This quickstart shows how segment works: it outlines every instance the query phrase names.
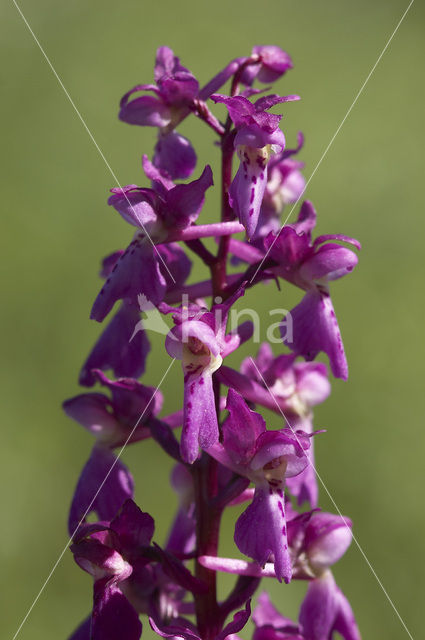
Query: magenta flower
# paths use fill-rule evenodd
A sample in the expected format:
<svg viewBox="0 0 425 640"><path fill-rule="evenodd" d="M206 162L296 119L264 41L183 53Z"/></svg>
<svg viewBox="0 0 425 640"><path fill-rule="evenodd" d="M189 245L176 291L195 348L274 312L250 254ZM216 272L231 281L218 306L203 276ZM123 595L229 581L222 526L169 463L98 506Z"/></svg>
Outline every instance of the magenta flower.
<svg viewBox="0 0 425 640"><path fill-rule="evenodd" d="M100 276L105 282L94 303L90 316L101 323L119 301L114 313L81 368L80 385L94 387L63 402L66 414L94 435L94 447L79 477L71 502L68 522L75 562L93 577L93 611L72 635L71 640L139 640L142 629L139 615L146 615L155 634L176 640L235 640L250 618L250 602L263 576L285 582L301 579L308 588L296 623L281 615L264 595L254 613L254 640L330 640L336 632L348 640L361 638L350 606L330 572L351 543L351 520L320 512L312 442L315 435L313 409L330 395L327 366L313 361L320 351L327 353L334 376L347 377L347 362L329 292L329 283L352 271L358 260L350 245L360 249L358 241L338 234L312 238L317 216L310 202L303 202L297 222L280 227L283 209L301 198L305 185L301 163L294 157L304 145L300 132L296 148L286 149L279 116L269 110L299 96L262 95L271 90L254 88L254 82L272 83L293 67L291 57L278 46L254 46L251 55L235 58L200 88L197 80L167 46L157 49L153 84L139 84L122 97L119 118L126 123L156 128L157 138L153 155L142 154L142 166L149 186L130 185L112 189L108 202L133 229L134 237L127 249L115 251L103 260ZM280 324L281 338L292 352L275 356L269 343L262 343L254 359L246 349L243 361L234 359L234 352L255 335L253 322L234 322L246 309L231 308L247 289L281 278L303 290L304 298ZM144 447L146 438L175 464L169 483L178 495L161 546L153 542L154 520L134 503L134 479L120 458L127 444ZM210 223L199 221L207 190L214 184L209 163L198 179L177 185L174 181L191 177L197 160L191 142L175 130L183 120L195 115L216 139L211 148L221 154L220 216ZM184 396L171 414L159 417L163 401L177 401L165 372L159 382L150 367L153 358L145 329L164 334L167 354L182 363ZM243 558L218 558L221 516L235 505L244 505L235 522L234 540ZM217 571L236 575L234 584L220 601L217 597ZM277 416L276 430L268 429L260 412L265 408ZM215 116L215 103L224 103L228 114L223 123ZM151 483L161 485L161 464ZM138 457L142 470L150 450ZM299 513L297 509L306 500L310 511ZM228 80L228 95L216 94ZM233 174L233 158L237 154L241 163ZM171 313L173 328L163 321ZM202 268L209 273L197 280Z"/></svg>
<svg viewBox="0 0 425 640"><path fill-rule="evenodd" d="M257 605L253 611L252 618L255 625L255 630L253 636L253 640L305 640L301 627L279 613L272 603L269 596L266 592L262 592L258 598Z"/></svg>
<svg viewBox="0 0 425 640"><path fill-rule="evenodd" d="M308 360L314 359L321 350L328 354L332 371L335 376L346 380L348 376L348 368L345 353L339 328L330 297L328 283L350 273L357 264L358 258L352 250L334 243L334 241L346 242L360 249L360 244L355 239L339 234L321 236L312 241L311 233L316 221L316 213L311 203L305 200L300 211L297 223L285 226L277 236L271 234L266 238L265 245L271 256L280 265L275 269L278 275L306 291L304 298L291 312L293 324L293 338L284 338L284 342L296 353L303 355Z"/></svg>
<svg viewBox="0 0 425 640"><path fill-rule="evenodd" d="M154 164L173 179L183 179L191 176L196 164L196 154L188 139L174 131L172 127L179 122L182 111L192 104L199 91L199 86L197 81L190 71L181 65L179 60L168 47L160 47L157 52L154 75L156 84L145 84L137 85L123 96L120 105L119 117L122 121L135 125L159 127L159 137L155 149ZM136 92L147 91L153 93L153 96L145 95L130 99Z"/></svg>
<svg viewBox="0 0 425 640"><path fill-rule="evenodd" d="M182 361L184 377L184 414L181 444L181 454L184 461L192 463L199 457L199 448L207 449L217 442L219 435L212 376L222 364L223 357L238 347L241 339L238 335L225 335L228 311L234 300L244 293L242 289L224 304L215 306L211 312L206 312L195 306L190 310L184 309L174 315L176 325L167 336L165 346L169 355Z"/></svg>
<svg viewBox="0 0 425 640"><path fill-rule="evenodd" d="M245 69L241 79L243 83L250 86L255 79L265 84L269 84L274 82L280 78L288 70L294 67L290 55L277 46L269 45L266 46L254 46L252 50L252 55L258 55L259 59L257 64L254 64Z"/></svg>
<svg viewBox="0 0 425 640"><path fill-rule="evenodd" d="M256 239L267 235L271 232L277 233L281 227L280 217L286 205L296 203L303 193L305 188L305 179L301 172L305 164L290 157L299 152L303 145L304 138L300 132L298 135L298 146L294 149L286 149L280 153L273 155L270 159L268 165L268 178L260 212L258 223L254 238Z"/></svg>
<svg viewBox="0 0 425 640"><path fill-rule="evenodd" d="M298 95L284 97L273 95L259 98L254 104L242 95L231 97L215 94L212 99L216 102L221 102L225 104L236 129L234 145L240 159L240 165L229 192L229 201L239 219L244 226L249 238L253 237L256 229L267 181L267 166L271 153L282 151L285 145L285 138L283 132L278 128L281 116L267 113L268 109L277 104L299 99Z"/></svg>
<svg viewBox="0 0 425 640"><path fill-rule="evenodd" d="M328 379L326 366L322 363L306 362L295 362L296 355L282 355L274 357L271 348L267 343L263 343L260 348L255 360L248 358L241 363L241 372L266 387L267 392L282 411L294 430L301 430L309 434L313 432L313 419L312 408L326 399L330 393L330 384ZM316 507L318 502L318 488L315 467L313 441L310 448L306 453L309 463L302 473L287 479L287 486L300 505L307 500L312 507ZM250 399L255 400L255 394L251 394Z"/></svg>
<svg viewBox="0 0 425 640"><path fill-rule="evenodd" d="M241 551L263 565L273 556L276 577L280 580L290 581L292 573L291 561L288 548L285 512L284 487L285 478L297 475L303 471L309 462L305 453L310 447L310 437L302 431L294 432L287 428L279 431L267 431L265 422L261 415L250 410L240 395L230 389L228 394L227 407L229 415L223 424L223 444L216 444L207 451L220 462L234 471L249 478L255 485L255 495L252 503L236 522L235 541Z"/></svg>

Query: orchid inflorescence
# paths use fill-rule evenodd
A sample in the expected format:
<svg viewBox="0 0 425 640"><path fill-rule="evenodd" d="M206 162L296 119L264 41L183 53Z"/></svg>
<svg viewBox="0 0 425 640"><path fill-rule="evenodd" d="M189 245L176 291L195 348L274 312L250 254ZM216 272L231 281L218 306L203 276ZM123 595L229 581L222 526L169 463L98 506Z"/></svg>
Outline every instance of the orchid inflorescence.
<svg viewBox="0 0 425 640"><path fill-rule="evenodd" d="M313 408L331 393L326 364L314 360L319 353L327 354L333 376L346 380L348 371L342 340L329 291L329 283L352 271L357 262L358 241L338 233L313 237L317 216L311 201L301 202L296 223L280 225L284 207L297 204L304 192L303 163L296 159L304 143L301 132L294 148L286 148L285 137L279 126L281 118L269 109L299 99L295 94L283 97L253 85L270 85L293 67L290 56L277 46L255 46L250 56L235 59L203 87L167 46L157 49L153 84L141 84L128 91L120 102L119 119L129 124L156 127L158 135L152 159L143 154L142 166L150 187L131 185L112 189L108 202L136 231L128 247L104 258L101 273L104 283L94 303L90 317L101 323L121 301L80 371L80 383L85 387L100 385L101 390L89 391L64 402L65 413L92 433L96 443L77 483L69 514L70 548L78 565L93 576L93 611L71 636L73 640L137 640L143 632L139 614L146 614L153 631L165 638L234 640L251 616L251 600L263 577L287 583L296 578L309 584L296 622L280 614L264 591L252 613L255 640L330 640L336 632L347 640L361 638L349 602L336 584L330 568L344 554L352 539L350 519L319 510L313 447ZM261 344L255 357L244 358L238 371L223 363L226 357L252 338L253 324L247 321L228 331L228 313L249 287L273 285L283 279L304 291L301 301L292 311L292 335L282 332L281 346L289 351L275 356L268 341ZM170 481L180 500L167 540L161 546L153 542L155 520L135 504L133 476L113 450L150 438L176 462ZM166 353L183 365L183 408L171 415L162 416L163 392L140 382L150 347L143 322L148 309L175 322L165 339ZM221 221L198 224L207 191L214 184L210 165L188 183L198 160L191 142L177 131L178 124L193 114L209 127L221 152ZM234 540L243 557L218 557L220 521L225 508L249 504L236 521ZM236 574L235 586L223 601L217 601L217 575L221 572ZM187 250L209 268L210 278L187 285L192 266ZM269 426L257 408L274 411L275 421ZM224 123L213 113L217 102L228 112ZM204 238L215 238L216 249L207 248ZM229 96L217 92L229 82ZM239 162L235 175L231 169L234 157Z"/></svg>

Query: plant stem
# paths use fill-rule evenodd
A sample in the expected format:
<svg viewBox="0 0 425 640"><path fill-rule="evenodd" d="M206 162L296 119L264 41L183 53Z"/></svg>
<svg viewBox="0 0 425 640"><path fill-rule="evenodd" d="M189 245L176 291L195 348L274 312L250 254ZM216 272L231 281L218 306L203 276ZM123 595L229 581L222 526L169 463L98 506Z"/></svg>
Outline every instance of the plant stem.
<svg viewBox="0 0 425 640"><path fill-rule="evenodd" d="M217 555L218 548L219 530L222 509L212 508L211 499L217 494L217 462L204 452L195 467L194 476L196 512L197 530L197 555ZM195 606L198 630L203 640L213 640L221 629L221 624L216 589L216 572L205 568L196 560L195 565L195 575L208 585L208 589L205 594L198 594L195 598Z"/></svg>

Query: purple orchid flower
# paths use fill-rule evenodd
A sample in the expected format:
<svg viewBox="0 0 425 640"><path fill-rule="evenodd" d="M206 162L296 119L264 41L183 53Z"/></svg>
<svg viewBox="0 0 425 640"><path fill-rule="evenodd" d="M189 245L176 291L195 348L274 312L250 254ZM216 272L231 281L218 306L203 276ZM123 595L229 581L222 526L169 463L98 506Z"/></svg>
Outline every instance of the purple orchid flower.
<svg viewBox="0 0 425 640"><path fill-rule="evenodd" d="M130 442L135 442L149 437L150 433L146 425L151 417L156 416L162 408L163 398L161 392L154 387L148 387L131 378L121 378L115 381L110 380L99 370L93 369L91 373L94 379L110 391L112 397L97 392L81 394L65 401L63 407L66 414L75 420L90 432L96 439L97 443L113 448L124 445L132 431L134 431Z"/></svg>
<svg viewBox="0 0 425 640"><path fill-rule="evenodd" d="M94 386L96 379L91 370L96 369L106 370L111 369L116 377L129 377L136 378L144 374L146 359L150 349L150 345L143 327L139 312L135 306L123 303L118 311L103 332L90 353L81 370L79 378L79 383L84 386ZM103 261L100 275L105 279L109 277L124 251L118 251L106 257ZM134 336L134 329L137 324L139 331Z"/></svg>
<svg viewBox="0 0 425 640"><path fill-rule="evenodd" d="M77 564L94 576L94 605L91 620L91 635L82 635L89 627L86 620L73 637L88 640L135 640L140 637L141 625L138 619L138 613L147 613L159 624L167 624L179 615L180 608L184 607L183 600L187 589L196 592L205 592L205 585L191 575L181 562L170 553L151 543L154 530L154 522L150 515L141 511L132 500L127 499L113 520L84 525L75 537L71 549ZM109 620L115 604L116 614L114 621Z"/></svg>
<svg viewBox="0 0 425 640"><path fill-rule="evenodd" d="M212 376L222 364L223 358L237 348L242 340L238 332L225 335L228 313L235 300L245 293L241 288L223 304L215 305L210 312L203 310L197 305L179 310L170 307L169 311L175 312L173 316L176 325L167 335L165 346L168 353L171 357L181 360L184 376L184 397L183 404L184 410L183 427L181 441L181 454L184 461L192 464L199 456L199 447L205 450L217 442L219 434Z"/></svg>
<svg viewBox="0 0 425 640"><path fill-rule="evenodd" d="M285 415L302 417L310 415L312 407L325 401L331 390L326 367L323 363L309 362L296 362L296 354L274 356L269 343L262 343L257 354L256 358L247 358L241 362L241 372L248 377L258 381L262 385L267 387L276 398L285 400Z"/></svg>
<svg viewBox="0 0 425 640"><path fill-rule="evenodd" d="M263 343L260 347L256 359L246 358L241 365L241 372L267 388L268 392L276 401L294 430L301 430L309 434L313 433L312 414L312 407L324 401L330 394L330 384L328 379L326 366L322 363L304 362L295 362L296 355L281 355L274 357L269 343ZM307 500L312 507L316 507L318 502L318 489L315 468L313 441L309 450L306 454L310 462L303 472L294 477L288 478L287 486L300 505Z"/></svg>
<svg viewBox="0 0 425 640"><path fill-rule="evenodd" d="M240 221L244 226L249 238L253 238L257 225L261 206L267 183L267 166L271 153L282 151L285 145L285 138L283 132L278 128L281 116L267 113L268 109L277 104L300 99L297 95L284 97L273 95L260 97L255 103L251 103L246 97L240 95L232 97L216 94L211 98L216 102L221 102L225 104L236 129L234 145L241 162L229 192L229 201Z"/></svg>
<svg viewBox="0 0 425 640"><path fill-rule="evenodd" d="M277 46L267 45L265 46L254 46L252 50L252 55L258 55L259 59L257 64L253 64L244 69L241 80L246 85L251 86L255 78L266 85L274 82L284 75L286 71L293 68L293 64L290 55Z"/></svg>
<svg viewBox="0 0 425 640"><path fill-rule="evenodd" d="M235 541L240 551L263 565L273 556L276 577L289 583L292 573L291 560L288 547L285 512L284 487L285 478L300 474L309 462L305 453L310 447L310 437L302 431L292 432L289 428L278 431L267 431L265 422L261 415L249 409L241 396L230 388L227 403L229 415L223 424L223 444L217 443L207 452L224 465L243 476L248 477L255 485L255 492L253 502L237 521L235 531Z"/></svg>
<svg viewBox="0 0 425 640"><path fill-rule="evenodd" d="M95 436L96 442L89 459L84 467L76 486L70 509L68 526L71 536L86 519L89 513L95 511L101 520L111 520L125 501L133 496L133 479L127 468L110 450L127 442L131 434L131 443L150 437L150 431L147 425L150 419L160 411L162 404L162 395L154 388L145 386L133 379L120 379L114 382L110 380L98 369L91 372L99 382L110 390L112 398L100 393L88 393L79 395L64 402L63 407L67 415L75 420Z"/></svg>
<svg viewBox="0 0 425 640"><path fill-rule="evenodd" d="M199 179L187 184L176 185L168 190L164 189L162 195L152 189L146 189L131 185L121 189L112 189L113 194L108 201L126 221L142 230L137 233L127 249L119 257L93 305L91 317L100 322L104 319L117 299L125 299L130 304L136 305L141 294L150 302L155 305L162 301L167 290L172 286L178 287L187 276L190 270L190 262L180 247L174 243L165 248L154 246L159 242L165 240L172 229L174 235L192 224L197 218L202 208L206 190L213 184L211 168L207 166ZM176 269L176 277L172 273Z"/></svg>
<svg viewBox="0 0 425 640"><path fill-rule="evenodd" d="M135 571L142 569L150 561L143 557L142 550L150 545L154 529L154 522L150 515L142 512L132 500L127 500L120 513L109 523L86 525L75 538L71 550L78 565L94 577L94 598L93 611L91 616L90 635L87 635L87 640L139 640L142 628L137 611L124 594L123 585ZM86 621L82 624L83 630L88 626Z"/></svg>
<svg viewBox="0 0 425 640"><path fill-rule="evenodd" d="M154 164L165 172L173 179L184 179L190 177L196 165L196 154L189 140L172 129L180 121L182 112L184 113L198 95L199 91L199 83L190 71L181 65L179 60L168 47L162 46L157 51L154 75L156 84L142 84L136 86L124 95L120 103L119 118L126 123L143 126L159 127L159 135L157 144L155 148ZM153 96L145 95L130 99L136 93L142 91L153 92Z"/></svg>
<svg viewBox="0 0 425 640"><path fill-rule="evenodd" d="M329 292L328 283L352 272L358 261L356 254L351 250L333 241L342 241L361 249L357 240L340 234L321 236L312 241L311 232L316 222L316 213L310 201L305 201L300 210L297 223L285 226L277 236L270 234L265 241L265 245L271 257L280 264L275 270L277 274L301 288L307 292L300 304L291 311L293 326L293 339L284 338L284 342L296 353L300 353L308 360L313 360L321 350L328 354L332 371L335 376L346 380L348 376L348 368L341 336Z"/></svg>

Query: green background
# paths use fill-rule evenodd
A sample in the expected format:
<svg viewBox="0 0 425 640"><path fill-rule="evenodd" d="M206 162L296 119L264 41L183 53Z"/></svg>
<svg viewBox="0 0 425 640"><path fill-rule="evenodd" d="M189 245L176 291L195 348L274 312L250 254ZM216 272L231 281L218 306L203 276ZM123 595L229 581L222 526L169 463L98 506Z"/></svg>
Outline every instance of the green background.
<svg viewBox="0 0 425 640"><path fill-rule="evenodd" d="M2 161L2 381L1 529L2 637L11 639L67 542L65 523L74 485L91 447L91 436L61 414L61 401L77 392L77 372L101 328L87 317L100 285L97 274L100 257L127 244L133 231L106 204L107 190L116 184L12 2L5 0L1 7ZM346 233L362 240L361 262L352 276L334 284L332 291L350 365L349 383L334 382L332 397L316 413L316 425L329 431L317 441L317 467L339 509L354 520L354 535L414 638L420 638L423 625L424 440L423 241L423 102L424 9L416 1L312 181L306 194L318 209L320 233ZM133 84L152 81L155 50L160 44L169 44L203 84L232 58L249 53L254 44L278 44L292 54L296 66L275 87L282 93L300 93L303 101L285 106L282 124L290 145L301 128L307 141L302 156L309 177L407 6L407 1L291 1L141 2L22 0L21 8L121 184L144 183L140 165L141 152L152 153L154 130L127 126L116 119L118 99ZM91 579L75 566L67 550L20 633L20 639L65 639L90 609ZM352 603L364 638L393 640L408 636L355 543L335 569L337 580ZM156 518L158 543L162 541L169 523L168 460L149 442L128 449L123 456L135 475L138 503ZM266 321L268 308L293 306L300 297L286 286L280 294L271 287L248 294L246 304L261 308ZM207 160L217 169L217 154L211 133L196 120L183 125L199 152L198 172ZM295 617L305 585L283 586L270 582L274 600L284 614ZM144 382L157 385L169 360L157 335ZM167 409L178 408L182 385L180 368L176 363L164 385ZM226 516L222 553L235 554L231 531L236 511ZM203 219L214 219L218 197L209 192ZM320 490L322 507L333 509L324 490Z"/></svg>

